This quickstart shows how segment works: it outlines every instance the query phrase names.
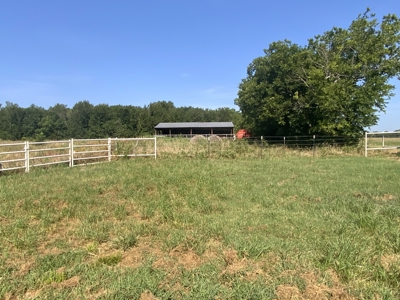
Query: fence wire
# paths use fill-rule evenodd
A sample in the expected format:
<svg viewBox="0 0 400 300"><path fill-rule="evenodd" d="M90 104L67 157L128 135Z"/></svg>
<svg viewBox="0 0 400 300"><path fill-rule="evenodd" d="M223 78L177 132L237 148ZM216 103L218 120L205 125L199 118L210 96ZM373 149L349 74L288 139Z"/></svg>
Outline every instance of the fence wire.
<svg viewBox="0 0 400 300"><path fill-rule="evenodd" d="M363 141L362 137L348 138L350 137L324 136L259 136L240 139L219 138L200 138L194 139L162 137L158 139L158 153L161 157L170 157L177 156L181 157L224 158L237 158L241 157L248 158L261 158L272 157L295 156L311 156L342 155L362 155L363 145Z"/></svg>

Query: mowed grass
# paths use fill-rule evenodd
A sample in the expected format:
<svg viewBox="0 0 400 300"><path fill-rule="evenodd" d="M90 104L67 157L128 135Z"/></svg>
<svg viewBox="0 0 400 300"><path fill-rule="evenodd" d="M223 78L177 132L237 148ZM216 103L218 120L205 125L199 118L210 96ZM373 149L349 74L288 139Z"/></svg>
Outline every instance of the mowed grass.
<svg viewBox="0 0 400 300"><path fill-rule="evenodd" d="M281 159L178 159L158 160L146 159L126 160L74 168L54 168L35 170L31 173L0 176L0 299L81 299L388 299L400 299L400 165L398 161L376 158L350 157L324 158L298 157Z"/></svg>

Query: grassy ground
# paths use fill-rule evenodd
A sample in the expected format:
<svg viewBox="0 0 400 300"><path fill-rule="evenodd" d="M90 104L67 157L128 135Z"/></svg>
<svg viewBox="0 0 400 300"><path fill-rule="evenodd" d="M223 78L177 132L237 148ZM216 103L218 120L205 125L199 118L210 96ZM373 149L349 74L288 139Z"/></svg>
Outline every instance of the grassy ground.
<svg viewBox="0 0 400 300"><path fill-rule="evenodd" d="M396 161L376 158L350 157L330 158L286 157L282 159L180 159L156 160L148 159L126 160L84 167L39 169L27 174L0 175L0 299L46 298L132 299L400 299L400 164Z"/></svg>

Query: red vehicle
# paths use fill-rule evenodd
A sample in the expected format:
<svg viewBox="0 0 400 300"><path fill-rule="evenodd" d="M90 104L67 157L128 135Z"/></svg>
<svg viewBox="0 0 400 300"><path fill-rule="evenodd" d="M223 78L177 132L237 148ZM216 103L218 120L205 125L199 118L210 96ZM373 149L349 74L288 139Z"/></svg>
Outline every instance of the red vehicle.
<svg viewBox="0 0 400 300"><path fill-rule="evenodd" d="M240 129L236 134L236 138L239 139L251 137L251 133L245 129Z"/></svg>

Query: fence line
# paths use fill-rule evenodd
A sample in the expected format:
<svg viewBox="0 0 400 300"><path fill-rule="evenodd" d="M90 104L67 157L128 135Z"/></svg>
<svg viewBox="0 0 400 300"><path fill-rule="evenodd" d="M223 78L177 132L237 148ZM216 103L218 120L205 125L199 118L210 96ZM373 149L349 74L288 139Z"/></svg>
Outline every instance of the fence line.
<svg viewBox="0 0 400 300"><path fill-rule="evenodd" d="M400 149L400 132L366 132L364 137L365 143L364 141L365 150L364 148L365 157L368 157L368 151L381 150L393 150ZM385 143L385 135L387 139Z"/></svg>
<svg viewBox="0 0 400 300"><path fill-rule="evenodd" d="M155 137L153 138L119 138L97 139L74 139L58 141L35 142L31 142L0 144L0 171L18 170L19 169L29 172L32 167L36 167L60 164L68 164L69 167L86 164L98 163L111 160L116 157L152 157L157 158L157 142ZM136 142L135 146L132 145Z"/></svg>
<svg viewBox="0 0 400 300"><path fill-rule="evenodd" d="M0 171L16 170L21 169L28 173L31 168L59 164L66 164L70 167L87 164L103 162L122 157L152 157L157 158L158 154L162 157L179 156L216 158L221 157L231 158L240 156L247 157L257 157L261 158L282 152L286 153L290 149L300 153L307 149L309 155L318 155L319 151L323 151L327 149L350 145L361 147L360 141L364 143L365 157L370 150L383 150L400 149L400 132L374 132L366 133L364 139L357 137L353 138L333 136L259 136L233 140L229 138L212 139L209 137L192 143L189 139L167 138L161 138L157 144L157 136L150 138L118 138L96 139L74 139L58 141L34 142L23 142L0 144Z"/></svg>
<svg viewBox="0 0 400 300"><path fill-rule="evenodd" d="M357 153L359 156L363 137L347 137L310 135L310 136L257 136L243 138L234 140L232 139L205 137L196 139L180 138L170 138L166 137L158 139L158 156L162 158L176 157L201 158L265 158L295 156L316 156L337 155L341 154L348 155Z"/></svg>

